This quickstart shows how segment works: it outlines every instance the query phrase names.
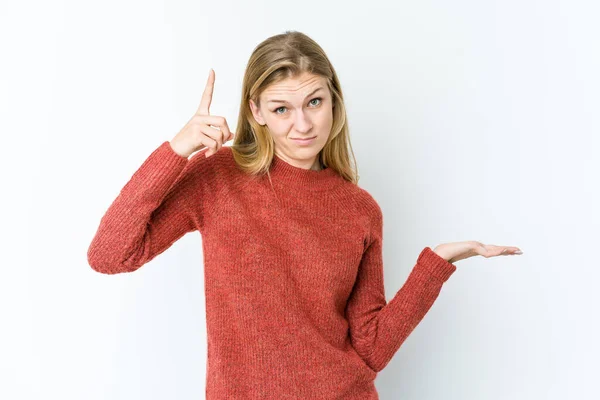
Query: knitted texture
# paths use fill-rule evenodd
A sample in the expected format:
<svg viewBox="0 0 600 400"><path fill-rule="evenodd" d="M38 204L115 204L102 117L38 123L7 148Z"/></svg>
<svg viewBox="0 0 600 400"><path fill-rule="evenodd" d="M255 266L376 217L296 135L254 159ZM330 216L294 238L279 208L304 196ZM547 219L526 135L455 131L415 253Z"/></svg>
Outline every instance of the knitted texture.
<svg viewBox="0 0 600 400"><path fill-rule="evenodd" d="M236 164L230 147L226 146L207 159L201 150L188 159L174 152L167 140L153 151L121 190L102 218L87 253L89 265L96 271L107 274L133 272L163 252L187 232L200 232L203 251L206 305L207 345L206 399L378 399L374 380L433 305L443 285L457 269L426 246L421 252L405 283L388 303L384 291L382 251L383 217L379 205L367 191L341 177L331 168L315 171L296 167L275 156L270 169L271 179L247 175Z"/></svg>

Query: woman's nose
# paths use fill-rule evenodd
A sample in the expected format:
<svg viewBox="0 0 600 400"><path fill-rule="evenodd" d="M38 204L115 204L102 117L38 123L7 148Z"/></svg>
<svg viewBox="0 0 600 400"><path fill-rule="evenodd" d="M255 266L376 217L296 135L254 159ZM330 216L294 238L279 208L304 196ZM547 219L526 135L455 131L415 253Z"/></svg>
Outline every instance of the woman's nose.
<svg viewBox="0 0 600 400"><path fill-rule="evenodd" d="M307 113L303 111L299 111L296 115L295 124L295 129L300 132L305 132L310 130L312 126L312 123Z"/></svg>

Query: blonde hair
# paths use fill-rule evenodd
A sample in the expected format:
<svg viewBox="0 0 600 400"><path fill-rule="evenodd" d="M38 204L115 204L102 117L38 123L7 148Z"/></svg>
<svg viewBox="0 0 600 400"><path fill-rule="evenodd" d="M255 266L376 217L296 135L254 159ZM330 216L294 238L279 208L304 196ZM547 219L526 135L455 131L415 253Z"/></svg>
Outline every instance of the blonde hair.
<svg viewBox="0 0 600 400"><path fill-rule="evenodd" d="M269 174L269 170L274 154L274 142L266 126L262 126L255 120L249 102L250 98L259 106L259 95L270 85L292 77L296 77L306 72L326 78L333 104L333 122L329 137L323 149L319 152L318 159L321 166L333 169L344 179L357 185L359 178L356 163L350 140L348 123L341 86L335 71L323 49L312 39L303 33L295 31L285 31L287 32L270 37L259 44L253 51L248 62L244 75L240 108L234 140L231 148L235 161L243 171L253 175ZM349 163L352 155L353 164Z"/></svg>

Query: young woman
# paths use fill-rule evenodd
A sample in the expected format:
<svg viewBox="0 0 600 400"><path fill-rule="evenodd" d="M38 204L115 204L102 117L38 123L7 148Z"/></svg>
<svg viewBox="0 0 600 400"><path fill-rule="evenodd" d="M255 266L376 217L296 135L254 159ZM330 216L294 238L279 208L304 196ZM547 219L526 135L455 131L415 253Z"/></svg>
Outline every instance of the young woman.
<svg viewBox="0 0 600 400"><path fill-rule="evenodd" d="M382 258L382 211L372 196L357 185L358 177L350 158L352 152L342 90L335 71L322 48L305 34L290 31L267 39L254 49L244 75L238 126L234 135L224 117L209 115L216 74L211 69L198 111L173 139L158 146L135 173L106 212L87 253L90 266L98 272L112 274L135 271L161 253L189 231L200 231L203 246L208 343L206 399L310 398L329 399L378 399L373 381L432 306L443 285L457 269L453 262L478 254L487 257L505 254L519 254L516 247L485 245L475 241L445 244L423 248L409 277L390 302L385 301ZM232 146L222 145L232 139Z"/></svg>

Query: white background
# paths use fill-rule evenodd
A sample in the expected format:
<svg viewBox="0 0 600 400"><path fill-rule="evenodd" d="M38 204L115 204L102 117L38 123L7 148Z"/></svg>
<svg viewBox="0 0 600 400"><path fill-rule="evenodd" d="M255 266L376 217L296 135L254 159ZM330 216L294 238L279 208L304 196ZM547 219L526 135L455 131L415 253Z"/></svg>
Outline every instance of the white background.
<svg viewBox="0 0 600 400"><path fill-rule="evenodd" d="M92 271L85 254L104 212L140 164L162 142L173 137L197 109L210 67L217 72L211 114L227 117L230 127L236 127L243 71L253 48L265 38L292 29L307 33L324 48L341 78L361 180L359 184L374 196L384 211L384 257L387 300L403 285L423 247L464 240L521 247L523 255L485 259L480 256L461 261L430 311L375 381L381 399L598 399L599 319L599 140L600 72L598 5L591 1L498 0L326 2L224 1L0 1L0 165L2 173L2 257L0 261L0 399L204 399L206 340L201 236L192 232L135 273L109 276Z"/></svg>

